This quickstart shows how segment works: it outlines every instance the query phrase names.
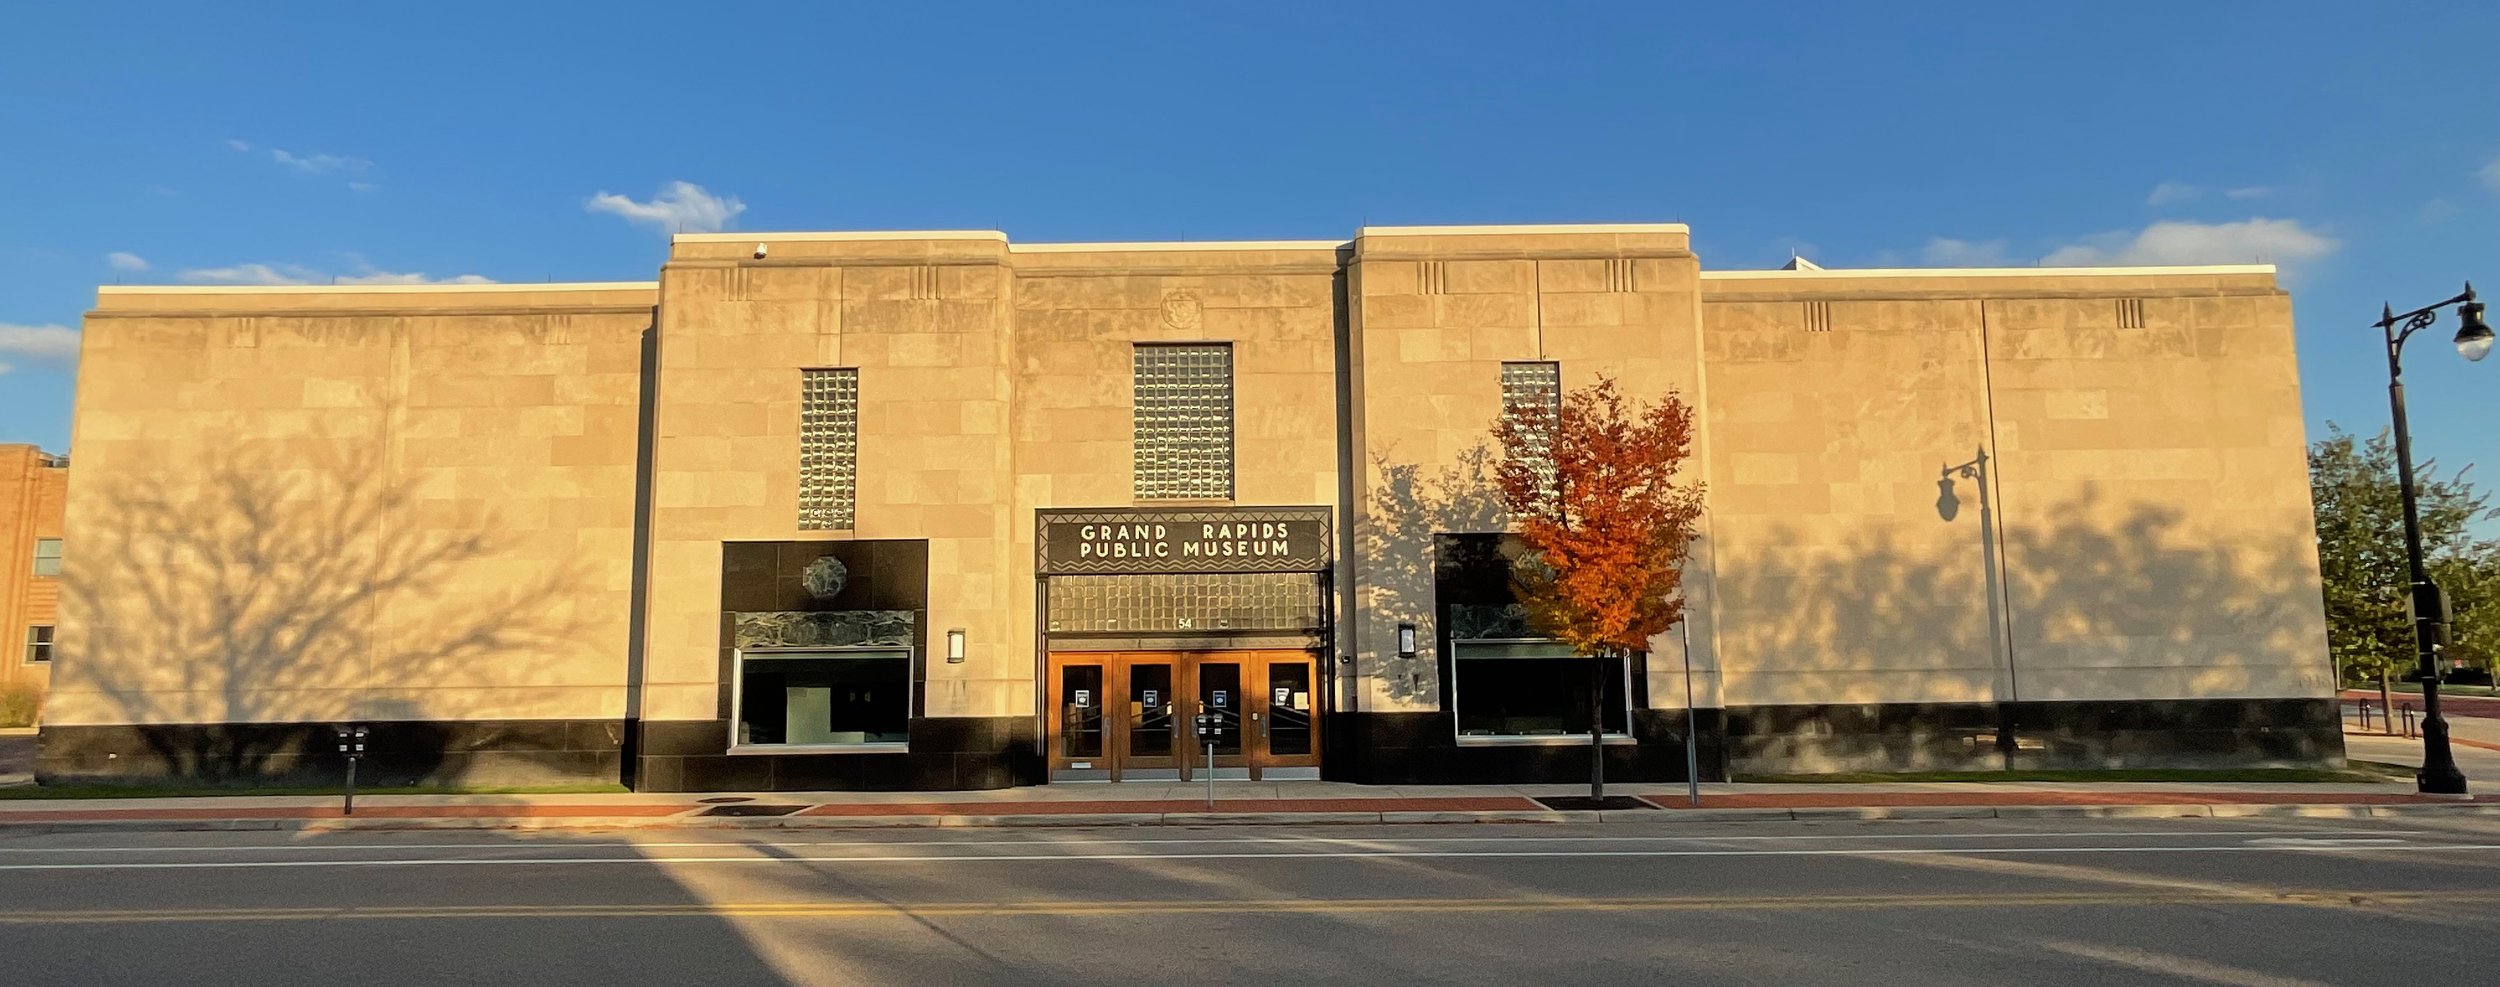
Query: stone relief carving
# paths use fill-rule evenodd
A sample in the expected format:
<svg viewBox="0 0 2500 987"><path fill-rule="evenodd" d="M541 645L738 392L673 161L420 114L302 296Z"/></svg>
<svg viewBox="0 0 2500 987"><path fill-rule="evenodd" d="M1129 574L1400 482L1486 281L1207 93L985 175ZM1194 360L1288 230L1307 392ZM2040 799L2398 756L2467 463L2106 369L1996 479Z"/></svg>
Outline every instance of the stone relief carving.
<svg viewBox="0 0 2500 987"><path fill-rule="evenodd" d="M912 646L916 611L830 611L826 612L747 612L733 614L733 638L735 647L825 647Z"/></svg>
<svg viewBox="0 0 2500 987"><path fill-rule="evenodd" d="M1169 291L1163 295L1161 311L1164 322L1172 328L1184 330L1198 330L1204 321L1201 301L1195 294L1185 291Z"/></svg>

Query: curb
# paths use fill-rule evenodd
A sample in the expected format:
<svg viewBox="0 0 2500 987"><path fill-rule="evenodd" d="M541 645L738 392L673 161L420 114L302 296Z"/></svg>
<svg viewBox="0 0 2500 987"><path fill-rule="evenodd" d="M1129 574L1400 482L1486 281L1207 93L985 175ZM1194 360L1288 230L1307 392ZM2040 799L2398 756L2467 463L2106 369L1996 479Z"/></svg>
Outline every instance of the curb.
<svg viewBox="0 0 2500 987"><path fill-rule="evenodd" d="M1534 811L1203 812L982 815L978 814L864 816L834 815L763 817L646 816L525 818L517 817L93 820L0 822L0 835L112 832L286 832L325 833L355 831L762 830L1168 826L1562 823L1671 826L1685 823L1890 821L2075 818L2381 818L2500 814L2500 804L2180 804L1995 806L1916 806Z"/></svg>

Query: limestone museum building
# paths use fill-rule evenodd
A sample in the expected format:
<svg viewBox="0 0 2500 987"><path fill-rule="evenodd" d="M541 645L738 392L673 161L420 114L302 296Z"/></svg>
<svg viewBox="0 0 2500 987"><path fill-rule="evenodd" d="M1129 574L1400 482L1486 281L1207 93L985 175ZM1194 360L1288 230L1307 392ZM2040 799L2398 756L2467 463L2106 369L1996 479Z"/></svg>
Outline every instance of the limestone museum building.
<svg viewBox="0 0 2500 987"><path fill-rule="evenodd" d="M1322 778L1374 783L1584 781L1594 718L1616 780L1681 779L1689 716L1704 776L1948 767L2323 764L2342 758L2320 602L2289 301L2269 267L1922 270L1704 270L1682 225L1361 228L1349 241L1023 244L989 231L677 235L655 282L347 287L105 287L85 323L40 775L47 781L322 780L339 774L334 727L370 726L365 776L384 784L626 783L642 790L971 789L1078 781ZM1688 622L1633 658L1592 666L1530 630L1509 598L1504 523L1482 463L1495 420L1603 375L1650 401L1672 392L1699 410L1691 479L1707 483L1707 518L1686 582ZM1203 714L1228 725L1210 760L1188 727Z"/></svg>

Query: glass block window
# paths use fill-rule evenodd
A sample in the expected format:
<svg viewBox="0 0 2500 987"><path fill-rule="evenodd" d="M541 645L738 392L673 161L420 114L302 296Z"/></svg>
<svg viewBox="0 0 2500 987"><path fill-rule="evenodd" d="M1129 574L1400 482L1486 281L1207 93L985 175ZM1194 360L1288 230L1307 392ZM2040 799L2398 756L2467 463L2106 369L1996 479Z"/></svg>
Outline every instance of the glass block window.
<svg viewBox="0 0 2500 987"><path fill-rule="evenodd" d="M1138 345L1134 350L1134 488L1137 499L1230 499L1233 493L1233 392L1231 348L1228 344Z"/></svg>
<svg viewBox="0 0 2500 987"><path fill-rule="evenodd" d="M1047 630L1054 632L1311 631L1321 627L1319 577L1309 573L1236 573L1218 574L1075 575L1050 577L1048 591Z"/></svg>
<svg viewBox="0 0 2500 987"><path fill-rule="evenodd" d="M799 528L811 530L846 530L854 527L858 430L858 371L853 368L803 370L800 430L800 469Z"/></svg>
<svg viewBox="0 0 2500 987"><path fill-rule="evenodd" d="M1533 429L1530 444L1525 453L1541 461L1538 471L1551 485L1553 472L1551 443L1553 431L1559 428L1561 397L1559 364L1554 362L1504 362L1501 368L1502 413L1506 420L1541 426Z"/></svg>

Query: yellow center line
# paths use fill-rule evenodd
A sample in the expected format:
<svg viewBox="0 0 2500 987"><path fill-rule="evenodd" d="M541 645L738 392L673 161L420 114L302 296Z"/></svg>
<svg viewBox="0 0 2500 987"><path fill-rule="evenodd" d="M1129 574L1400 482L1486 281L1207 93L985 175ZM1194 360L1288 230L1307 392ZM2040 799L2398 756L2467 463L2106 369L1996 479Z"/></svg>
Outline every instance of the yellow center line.
<svg viewBox="0 0 2500 987"><path fill-rule="evenodd" d="M2455 904L2500 902L2500 891L2284 889L2239 892L2186 890L2130 893L1944 894L1823 895L1804 897L1730 897L1439 899L962 902L894 905L874 903L678 903L635 905L539 905L22 911L0 913L0 925L156 922L161 923L461 919L588 919L705 917L843 919L1052 916L1120 916L1165 914L1759 911L1901 908L2096 907L2131 905L2255 905L2341 908L2425 903Z"/></svg>

